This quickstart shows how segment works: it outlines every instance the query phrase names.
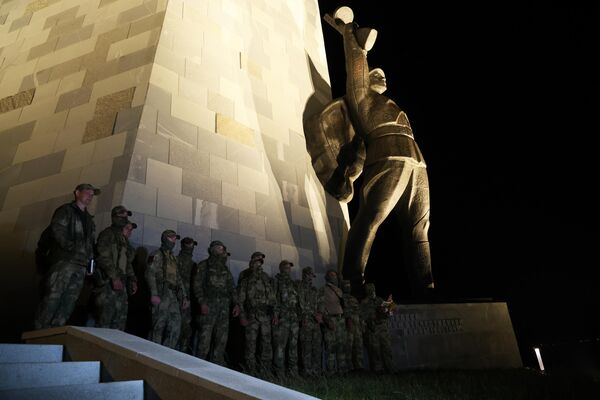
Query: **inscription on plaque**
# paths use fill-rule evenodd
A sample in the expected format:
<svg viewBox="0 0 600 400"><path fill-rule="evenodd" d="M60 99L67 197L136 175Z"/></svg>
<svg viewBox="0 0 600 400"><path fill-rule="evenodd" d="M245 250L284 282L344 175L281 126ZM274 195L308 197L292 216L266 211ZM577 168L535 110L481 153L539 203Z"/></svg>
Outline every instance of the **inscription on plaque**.
<svg viewBox="0 0 600 400"><path fill-rule="evenodd" d="M463 332L463 324L461 318L449 318L419 319L416 313L402 313L400 314L395 314L389 321L391 330L398 336L417 336L449 334Z"/></svg>

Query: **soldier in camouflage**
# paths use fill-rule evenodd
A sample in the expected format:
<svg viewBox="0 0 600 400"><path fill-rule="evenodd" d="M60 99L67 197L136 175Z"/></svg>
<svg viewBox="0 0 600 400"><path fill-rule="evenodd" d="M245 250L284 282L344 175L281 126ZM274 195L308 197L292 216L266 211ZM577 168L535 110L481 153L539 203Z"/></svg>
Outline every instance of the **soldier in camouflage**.
<svg viewBox="0 0 600 400"><path fill-rule="evenodd" d="M299 300L297 286L292 279L290 274L293 263L287 260L282 260L279 265L280 272L273 278L273 289L276 299L272 329L274 346L274 357L273 361L275 374L279 380L284 380L285 378L294 379L298 378L298 345L299 323Z"/></svg>
<svg viewBox="0 0 600 400"><path fill-rule="evenodd" d="M194 321L197 331L197 343L195 352L196 356L220 365L225 365L225 352L229 331L230 310L233 305L231 315L237 317L240 311L237 302L237 294L235 290L233 277L226 263L229 254L221 241L212 241L209 246L209 258L199 262L192 276L192 292L196 307Z"/></svg>
<svg viewBox="0 0 600 400"><path fill-rule="evenodd" d="M191 289L191 276L196 264L193 260L193 252L198 243L192 237L184 237L180 243L181 247L178 257L177 255L178 269L181 276L185 295L192 300ZM180 309L182 320L178 349L183 352L190 354L192 354L191 344L192 330L192 326L191 307L185 307Z"/></svg>
<svg viewBox="0 0 600 400"><path fill-rule="evenodd" d="M100 194L100 190L89 184L79 184L74 191L74 200L57 208L52 217L50 225L51 240L49 258L50 267L45 280L44 295L38 308L34 323L35 329L63 326L72 314L82 289L87 267L94 256L95 226L93 218L88 212L87 208L93 199L94 195Z"/></svg>
<svg viewBox="0 0 600 400"><path fill-rule="evenodd" d="M326 358L325 357L326 374L330 376L337 374L342 375L347 372L347 367L345 354L346 338L346 329L342 301L343 295L342 291L338 286L339 284L337 272L331 269L325 275L326 284L321 289L322 293L323 305L325 312L324 319L325 325L323 330Z"/></svg>
<svg viewBox="0 0 600 400"><path fill-rule="evenodd" d="M243 279L244 279L252 273L252 269L249 264L249 267L243 270L239 273L237 285L238 287L240 286ZM259 251L255 251L251 256L250 263L255 260L260 260L264 263L265 258L265 254Z"/></svg>
<svg viewBox="0 0 600 400"><path fill-rule="evenodd" d="M378 373L386 372L393 373L391 340L389 331L388 320L390 316L389 310L387 310L383 299L377 296L374 284L368 282L365 286L366 297L362 301L360 306L361 310L361 316L366 325L365 336L370 367L371 371Z"/></svg>
<svg viewBox="0 0 600 400"><path fill-rule="evenodd" d="M166 346L175 349L180 335L181 321L180 306L184 308L189 307L189 301L180 275L177 268L177 260L172 251L179 237L174 230L164 230L161 236L161 247L157 250L150 254L145 276L151 296L150 301L152 308L152 327L148 339Z"/></svg>
<svg viewBox="0 0 600 400"><path fill-rule="evenodd" d="M363 353L362 322L360 318L360 304L356 297L351 294L351 284L350 280L343 280L342 283L343 297L344 313L346 324L347 341L346 344L346 360L348 365L351 365L353 370L363 370Z"/></svg>
<svg viewBox="0 0 600 400"><path fill-rule="evenodd" d="M137 280L133 270L132 262L134 257L134 249L128 242L133 229L137 228L136 224L127 219L133 214L120 204L111 210L112 224L99 233L96 248L97 269L94 273L94 301L97 313L96 320L96 327L125 330L128 311L128 294L133 296L137 291Z"/></svg>
<svg viewBox="0 0 600 400"><path fill-rule="evenodd" d="M238 291L239 300L241 309L240 318L240 323L245 329L245 349L244 353L245 365L244 371L249 374L267 379L271 378L272 351L271 336L271 328L275 298L272 287L271 279L262 269L263 259L255 259L250 261L251 273L241 281ZM257 348L260 349L260 356L256 355Z"/></svg>
<svg viewBox="0 0 600 400"><path fill-rule="evenodd" d="M312 283L315 276L312 267L304 267L302 271L302 278L298 285L298 289L300 316L300 328L299 333L301 368L301 374L306 377L311 377L320 376L322 369L322 334L320 325L323 323L323 317L322 301L320 297L320 291L315 288Z"/></svg>

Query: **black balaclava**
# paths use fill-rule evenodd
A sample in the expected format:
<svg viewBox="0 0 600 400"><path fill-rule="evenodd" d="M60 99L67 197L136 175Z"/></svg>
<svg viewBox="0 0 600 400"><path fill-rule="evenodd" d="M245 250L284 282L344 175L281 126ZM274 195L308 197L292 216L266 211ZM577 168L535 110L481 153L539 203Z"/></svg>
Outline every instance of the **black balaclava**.
<svg viewBox="0 0 600 400"><path fill-rule="evenodd" d="M178 238L179 240L180 236L176 234L176 232L172 230L166 230L162 233L161 238L161 248L164 250L172 251L176 243L171 241L167 238L170 236L175 236L177 240Z"/></svg>

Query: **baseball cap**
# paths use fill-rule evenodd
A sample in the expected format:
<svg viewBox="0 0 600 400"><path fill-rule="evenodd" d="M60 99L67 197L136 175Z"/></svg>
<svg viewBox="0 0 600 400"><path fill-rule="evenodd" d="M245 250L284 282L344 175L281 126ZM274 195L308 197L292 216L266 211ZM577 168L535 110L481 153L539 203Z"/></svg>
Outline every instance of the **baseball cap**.
<svg viewBox="0 0 600 400"><path fill-rule="evenodd" d="M286 265L290 265L288 266L293 267L294 264L288 260L282 260L279 265L280 268Z"/></svg>
<svg viewBox="0 0 600 400"><path fill-rule="evenodd" d="M102 191L98 188L97 188L90 184L86 183L81 183L76 186L75 191L92 190L93 190L94 194L95 195L99 195L101 192Z"/></svg>
<svg viewBox="0 0 600 400"><path fill-rule="evenodd" d="M302 269L302 274L305 275L310 275L314 277L316 277L316 276L313 271L312 267L308 266Z"/></svg>
<svg viewBox="0 0 600 400"><path fill-rule="evenodd" d="M111 211L111 216L115 216L122 213L126 213L128 216L132 216L132 212L128 210L122 205L116 205Z"/></svg>

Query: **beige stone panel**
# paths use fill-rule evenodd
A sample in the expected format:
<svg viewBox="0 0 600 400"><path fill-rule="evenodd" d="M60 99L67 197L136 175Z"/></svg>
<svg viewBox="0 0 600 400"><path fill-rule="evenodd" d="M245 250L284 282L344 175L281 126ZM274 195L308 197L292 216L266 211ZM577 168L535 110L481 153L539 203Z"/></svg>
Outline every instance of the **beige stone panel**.
<svg viewBox="0 0 600 400"><path fill-rule="evenodd" d="M66 119L69 111L63 111L63 112L50 115L46 117L38 119L32 132L31 139L35 139L42 136L45 136L51 133L57 133L64 129Z"/></svg>
<svg viewBox="0 0 600 400"><path fill-rule="evenodd" d="M220 231L237 232L239 231L239 210L219 205L205 200L197 199L196 202L195 219L194 224L200 226L212 228Z"/></svg>
<svg viewBox="0 0 600 400"><path fill-rule="evenodd" d="M58 134L54 143L53 151L57 151L64 150L71 147L79 146L82 142L83 137L85 129L85 123L77 125L72 125L61 130Z"/></svg>
<svg viewBox="0 0 600 400"><path fill-rule="evenodd" d="M261 172L265 172L263 153L254 148L232 141L227 141L227 154L226 158L237 163Z"/></svg>
<svg viewBox="0 0 600 400"><path fill-rule="evenodd" d="M252 15L252 20L263 25L271 31L274 31L275 29L272 16L264 12L261 8L257 7L252 7L251 13Z"/></svg>
<svg viewBox="0 0 600 400"><path fill-rule="evenodd" d="M89 103L91 98L92 88L91 86L84 86L63 94L59 96L57 102L55 112L58 112L76 107L80 105Z"/></svg>
<svg viewBox="0 0 600 400"><path fill-rule="evenodd" d="M94 153L92 158L92 162L98 162L104 160L111 159L123 155L125 149L125 145L127 137L127 134L124 132L118 134L112 135L108 137L95 141Z"/></svg>
<svg viewBox="0 0 600 400"><path fill-rule="evenodd" d="M227 144L228 140L222 136L215 133L204 130L199 130L198 135L198 150L206 151L221 158L227 158Z"/></svg>
<svg viewBox="0 0 600 400"><path fill-rule="evenodd" d="M223 205L229 207L240 210L245 211L249 213L256 214L256 201L254 191L224 182L223 181L222 194Z"/></svg>
<svg viewBox="0 0 600 400"><path fill-rule="evenodd" d="M176 194L180 194L182 190L182 169L162 162L151 159L147 159L146 185L150 186Z"/></svg>
<svg viewBox="0 0 600 400"><path fill-rule="evenodd" d="M221 75L219 69L210 67L210 66L198 63L186 58L185 75L186 78L216 92L220 92L219 84Z"/></svg>
<svg viewBox="0 0 600 400"><path fill-rule="evenodd" d="M201 60L201 56L204 52L204 42L202 39L204 35L202 26L197 24L193 24L184 21L184 23L177 27L173 38L172 49L174 53L184 55L192 60L197 62Z"/></svg>
<svg viewBox="0 0 600 400"><path fill-rule="evenodd" d="M0 211L0 232L12 232L15 226L20 212L20 208L15 208L9 209L5 206L4 210Z"/></svg>
<svg viewBox="0 0 600 400"><path fill-rule="evenodd" d="M134 213L139 213L149 215L156 215L157 199L157 188L149 186L129 180L126 180L123 196L122 203L127 204L129 209Z"/></svg>
<svg viewBox="0 0 600 400"><path fill-rule="evenodd" d="M13 160L13 164L26 161L43 156L49 153L53 146L57 136L57 132L54 132L38 138L24 142L19 144Z"/></svg>
<svg viewBox="0 0 600 400"><path fill-rule="evenodd" d="M88 39L82 41L40 57L36 67L38 71L76 58L93 52L96 45L97 35Z"/></svg>
<svg viewBox="0 0 600 400"><path fill-rule="evenodd" d="M141 84L146 85L152 68L151 63L134 69L129 70L94 83L91 99L92 100L100 98L122 90L126 88L136 87Z"/></svg>
<svg viewBox="0 0 600 400"><path fill-rule="evenodd" d="M244 99L245 85L239 82L240 81L235 82L221 76L219 84L220 89L218 93L224 97L231 100L235 104L238 106L234 108L241 107L244 103ZM229 117L233 117L232 115Z"/></svg>
<svg viewBox="0 0 600 400"><path fill-rule="evenodd" d="M42 179L31 181L9 187L4 201L3 210L9 210L15 208L19 208L38 201L42 190L43 184Z"/></svg>
<svg viewBox="0 0 600 400"><path fill-rule="evenodd" d="M44 22L43 29L51 28L59 24L69 23L71 21L76 17L79 9L78 5L72 7L66 8L69 1L63 1L63 11L55 13L47 18L44 18Z"/></svg>
<svg viewBox="0 0 600 400"><path fill-rule="evenodd" d="M319 211L314 209L312 211L308 208L300 206L296 204L292 203L291 206L291 220L293 224L301 226L306 228L320 230L320 226L322 229L322 224L317 224L313 223L313 219L321 221L323 220L323 215Z"/></svg>
<svg viewBox="0 0 600 400"><path fill-rule="evenodd" d="M289 145L290 140L289 137L289 131L287 128L276 123L273 120L260 115L257 115L259 125L261 134L268 136L284 144Z"/></svg>
<svg viewBox="0 0 600 400"><path fill-rule="evenodd" d="M181 85L181 81L182 77L185 73L185 57L182 55L174 52L165 46L159 45L156 50L154 62L174 72L180 76L179 85Z"/></svg>
<svg viewBox="0 0 600 400"><path fill-rule="evenodd" d="M183 19L187 21L191 21L193 23L197 23L202 25L206 25L207 29L219 30L219 26L216 22L212 22L212 27L208 25L212 20L208 17L208 10L209 2L197 2L185 1L183 8Z"/></svg>
<svg viewBox="0 0 600 400"><path fill-rule="evenodd" d="M61 171L66 171L72 169L84 167L92 162L93 154L94 154L95 142L90 142L77 146L71 147L66 149L66 151L62 166Z"/></svg>
<svg viewBox="0 0 600 400"><path fill-rule="evenodd" d="M178 81L179 77L177 73L168 69L163 66L154 63L150 76L150 83L170 93L174 94L178 94Z"/></svg>
<svg viewBox="0 0 600 400"><path fill-rule="evenodd" d="M229 183L233 185L237 185L237 164L231 161L225 159L214 154L210 154L210 172L209 177L215 179Z"/></svg>
<svg viewBox="0 0 600 400"><path fill-rule="evenodd" d="M260 215L248 213L240 210L239 215L240 231L238 232L242 235L263 239L267 238L266 237L265 217Z"/></svg>
<svg viewBox="0 0 600 400"><path fill-rule="evenodd" d="M137 35L128 37L127 39L116 42L110 45L106 60L110 61L135 52L148 47L155 45L158 41L160 33L160 27L155 29L143 32Z"/></svg>
<svg viewBox="0 0 600 400"><path fill-rule="evenodd" d="M23 108L23 111L20 117L20 121L21 123L32 121L54 114L54 111L56 103L57 98L48 98L42 99L37 102L35 98L32 104Z"/></svg>
<svg viewBox="0 0 600 400"><path fill-rule="evenodd" d="M209 90L208 95L208 103L207 105L210 110L214 111L219 114L223 115L232 119L234 118L234 102L230 99L217 93L215 93Z"/></svg>
<svg viewBox="0 0 600 400"><path fill-rule="evenodd" d="M211 131L215 131L215 112L207 110L199 106L199 105L180 96L172 95L171 112L174 117L178 118L204 129Z"/></svg>
<svg viewBox="0 0 600 400"><path fill-rule="evenodd" d="M202 151L197 151L195 147L191 147L189 144L180 142L176 140L171 140L169 163L172 165L180 167L184 170L196 171L207 175L209 170L209 153Z"/></svg>
<svg viewBox="0 0 600 400"><path fill-rule="evenodd" d="M49 37L60 36L67 35L76 31L81 31L82 29L85 16L82 15L78 17L64 18L55 25L51 27Z"/></svg>
<svg viewBox="0 0 600 400"><path fill-rule="evenodd" d="M96 104L95 102L83 104L79 106L69 109L67 119L65 126L66 128L83 125L93 118L94 113Z"/></svg>
<svg viewBox="0 0 600 400"><path fill-rule="evenodd" d="M230 139L235 140L243 144L254 147L256 146L255 139L255 134L253 130L241 124L230 118L221 114L216 114L216 132Z"/></svg>
<svg viewBox="0 0 600 400"><path fill-rule="evenodd" d="M121 13L143 4L145 0L120 0L112 2L103 1L99 6L99 12L101 12L105 15L117 15Z"/></svg>
<svg viewBox="0 0 600 400"><path fill-rule="evenodd" d="M71 193L78 183L79 183L80 171L76 170L70 170L72 171L67 171L41 179L42 186L38 201L48 200L57 197L63 196L68 193Z"/></svg>
<svg viewBox="0 0 600 400"><path fill-rule="evenodd" d="M72 74L70 74L60 79L59 84L56 95L59 95L76 89L81 87L85 76L85 71L81 70Z"/></svg>
<svg viewBox="0 0 600 400"><path fill-rule="evenodd" d="M46 42L48 38L50 30L38 31L33 29L29 34L22 32L21 37L25 38L19 48L20 51L26 51L34 47Z"/></svg>
<svg viewBox="0 0 600 400"><path fill-rule="evenodd" d="M2 127L2 129L6 129L16 125L19 123L19 119L22 112L22 108L20 108L8 112L2 113L0 113L0 127Z"/></svg>
<svg viewBox="0 0 600 400"><path fill-rule="evenodd" d="M243 165L238 165L238 183L240 187L251 190L268 195L269 193L269 188L268 177L266 173L257 171L257 170L247 167Z"/></svg>
<svg viewBox="0 0 600 400"><path fill-rule="evenodd" d="M263 68L260 64L255 63L253 60L249 59L246 53L240 53L240 68L248 73L258 79L262 79L263 73L264 75Z"/></svg>
<svg viewBox="0 0 600 400"><path fill-rule="evenodd" d="M83 40L89 39L92 35L94 26L92 25L87 25L81 29L71 33L64 35L60 36L56 48L58 50L70 46Z"/></svg>
<svg viewBox="0 0 600 400"><path fill-rule="evenodd" d="M179 76L179 92L180 96L196 104L200 108L206 108L208 105L208 88L205 86L187 78L183 76Z"/></svg>
<svg viewBox="0 0 600 400"><path fill-rule="evenodd" d="M152 13L156 10L157 0L145 0L140 6L132 7L120 13L117 22L119 25L131 22L145 17Z"/></svg>
<svg viewBox="0 0 600 400"><path fill-rule="evenodd" d="M164 8L159 4L155 13L139 20L132 22L129 31L129 36L134 36L140 33L157 28L162 28L164 23L165 13Z"/></svg>
<svg viewBox="0 0 600 400"><path fill-rule="evenodd" d="M131 107L136 107L144 105L149 85L144 83L139 83L136 87L136 89L131 103Z"/></svg>
<svg viewBox="0 0 600 400"><path fill-rule="evenodd" d="M22 64L9 66L0 71L0 99L9 96L13 96L19 92L21 83L24 77L31 74L35 71L35 61L30 61Z"/></svg>
<svg viewBox="0 0 600 400"><path fill-rule="evenodd" d="M113 163L113 159L109 159L98 163L91 164L83 168L79 180L81 182L89 182L96 186L103 186L109 184L112 170Z"/></svg>
<svg viewBox="0 0 600 400"><path fill-rule="evenodd" d="M174 220L187 223L193 223L192 212L192 198L190 197L172 193L159 187L158 193L157 216L171 220Z"/></svg>
<svg viewBox="0 0 600 400"><path fill-rule="evenodd" d="M5 47L16 42L19 36L19 31L14 31L9 33L3 32L0 35L0 48Z"/></svg>

